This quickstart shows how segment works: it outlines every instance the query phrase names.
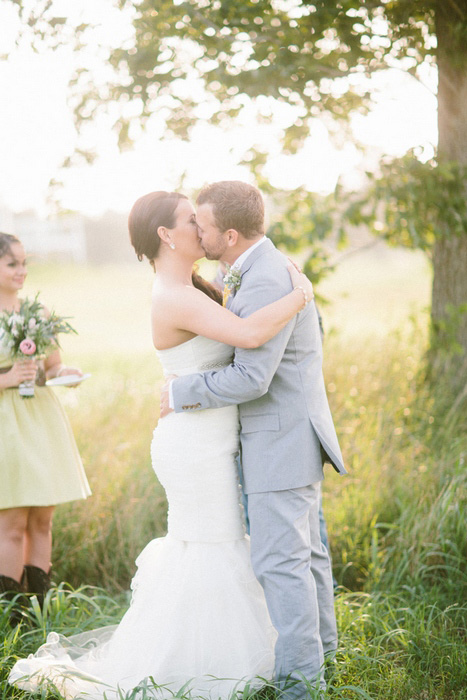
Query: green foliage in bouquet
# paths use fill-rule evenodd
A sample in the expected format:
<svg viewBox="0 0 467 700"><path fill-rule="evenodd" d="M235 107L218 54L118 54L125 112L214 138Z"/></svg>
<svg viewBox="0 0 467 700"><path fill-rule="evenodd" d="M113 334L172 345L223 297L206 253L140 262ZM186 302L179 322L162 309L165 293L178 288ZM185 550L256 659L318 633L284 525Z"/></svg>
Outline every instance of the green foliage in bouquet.
<svg viewBox="0 0 467 700"><path fill-rule="evenodd" d="M47 314L43 306L38 300L38 293L32 301L27 298L22 301L19 312L3 312L0 316L0 342L14 359L23 359L27 357L40 357L59 347L58 334L63 333L76 333L75 329L69 324L65 317L61 317L53 312Z"/></svg>

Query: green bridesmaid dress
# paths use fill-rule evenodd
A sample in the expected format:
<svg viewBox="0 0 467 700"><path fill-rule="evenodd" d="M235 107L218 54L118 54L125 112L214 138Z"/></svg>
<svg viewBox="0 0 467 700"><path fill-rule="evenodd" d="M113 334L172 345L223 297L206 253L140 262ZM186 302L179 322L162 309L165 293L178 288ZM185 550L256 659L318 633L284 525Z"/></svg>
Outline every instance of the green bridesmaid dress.
<svg viewBox="0 0 467 700"><path fill-rule="evenodd" d="M35 398L27 399L21 398L17 387L0 391L0 509L34 506L49 506L88 497L91 493L82 463L67 416L53 390L45 386L35 386ZM13 361L0 349L0 369L10 367Z"/></svg>

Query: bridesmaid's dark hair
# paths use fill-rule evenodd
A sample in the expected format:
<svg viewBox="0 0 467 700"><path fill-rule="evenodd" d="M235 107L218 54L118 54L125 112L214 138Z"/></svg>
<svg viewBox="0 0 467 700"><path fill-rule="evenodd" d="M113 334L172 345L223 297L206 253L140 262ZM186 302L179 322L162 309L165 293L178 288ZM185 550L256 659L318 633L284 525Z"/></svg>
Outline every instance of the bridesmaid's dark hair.
<svg viewBox="0 0 467 700"><path fill-rule="evenodd" d="M128 225L131 242L140 261L146 256L155 270L155 260L159 253L161 240L157 232L159 227L163 226L170 229L176 226L176 210L180 201L188 199L185 195L174 192L157 191L145 195L139 198L133 206L128 219ZM192 281L194 286L206 294L215 301L222 304L222 293L193 270Z"/></svg>
<svg viewBox="0 0 467 700"><path fill-rule="evenodd" d="M0 258L7 254L11 253L11 245L18 243L21 243L19 239L14 235L0 232Z"/></svg>

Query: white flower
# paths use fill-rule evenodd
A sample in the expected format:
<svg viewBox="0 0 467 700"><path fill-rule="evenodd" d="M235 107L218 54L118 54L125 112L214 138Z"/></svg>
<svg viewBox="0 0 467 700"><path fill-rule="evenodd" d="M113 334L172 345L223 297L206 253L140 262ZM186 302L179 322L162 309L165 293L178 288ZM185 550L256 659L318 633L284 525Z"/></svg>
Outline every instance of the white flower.
<svg viewBox="0 0 467 700"><path fill-rule="evenodd" d="M36 324L36 319L32 318L31 318L28 323L28 328L31 329L35 328Z"/></svg>
<svg viewBox="0 0 467 700"><path fill-rule="evenodd" d="M241 268L235 265L232 266L226 265L227 272L223 279L224 284L228 287L231 291L240 289L241 283Z"/></svg>

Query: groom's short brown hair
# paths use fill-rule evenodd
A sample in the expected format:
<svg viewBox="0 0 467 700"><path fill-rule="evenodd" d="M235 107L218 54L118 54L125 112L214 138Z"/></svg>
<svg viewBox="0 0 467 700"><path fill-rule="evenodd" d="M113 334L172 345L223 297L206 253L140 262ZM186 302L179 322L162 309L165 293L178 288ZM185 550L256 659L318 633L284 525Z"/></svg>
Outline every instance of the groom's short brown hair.
<svg viewBox="0 0 467 700"><path fill-rule="evenodd" d="M197 205L208 203L212 205L213 213L216 225L221 232L231 229L235 229L247 239L251 239L264 234L264 204L262 196L258 189L251 185L240 181L222 181L208 185L202 189L197 199Z"/></svg>

